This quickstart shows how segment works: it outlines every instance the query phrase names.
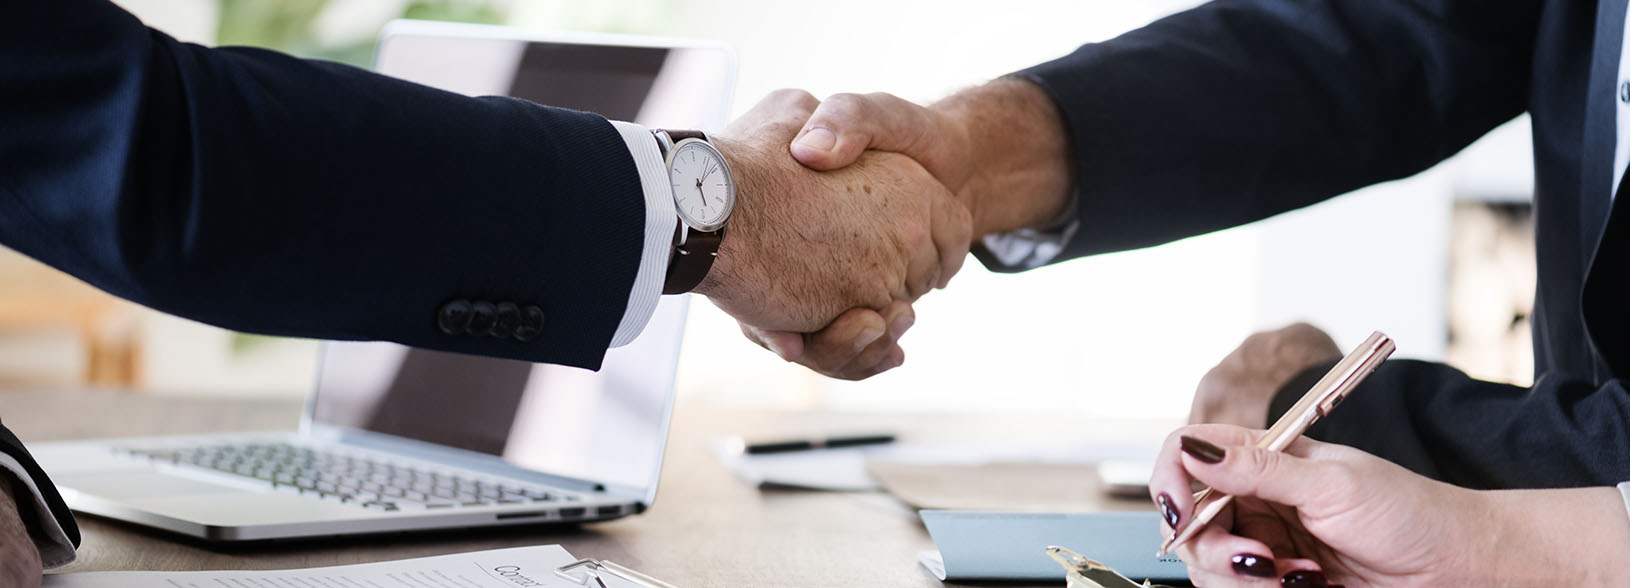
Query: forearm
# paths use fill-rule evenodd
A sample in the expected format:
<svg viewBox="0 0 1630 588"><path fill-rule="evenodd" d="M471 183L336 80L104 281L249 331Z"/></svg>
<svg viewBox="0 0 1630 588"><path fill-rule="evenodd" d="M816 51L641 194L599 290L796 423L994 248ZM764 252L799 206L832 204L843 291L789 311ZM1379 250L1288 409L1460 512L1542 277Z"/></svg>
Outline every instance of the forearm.
<svg viewBox="0 0 1630 588"><path fill-rule="evenodd" d="M1598 383L1557 374L1541 379L1532 389L1476 380L1447 365L1413 360L1389 360L1376 370L1343 404L1342 408L1309 428L1308 437L1359 448L1427 476L1467 488L1488 489L1608 486L1630 478L1630 394L1619 379ZM1278 416L1320 377L1328 364L1306 369L1281 389L1270 408L1269 421ZM1373 423L1400 423L1404 426L1377 428Z"/></svg>
<svg viewBox="0 0 1630 588"><path fill-rule="evenodd" d="M1456 549L1465 560L1458 562L1457 568L1464 571L1467 585L1495 586L1607 586L1623 584L1624 559L1630 552L1630 519L1620 493L1611 486L1569 489L1488 491L1478 494L1488 525L1484 532L1464 537L1466 548Z"/></svg>
<svg viewBox="0 0 1630 588"><path fill-rule="evenodd" d="M641 258L642 189L626 144L605 118L503 98L474 99L347 67L245 48L210 49L174 41L104 1L65 0L46 3L8 3L0 18L0 80L0 189L0 242L122 297L174 314L240 331L330 339L378 339L443 350L595 368L612 338ZM457 334L438 328L440 307L457 298L512 303L546 312L543 331L530 340Z"/></svg>
<svg viewBox="0 0 1630 588"><path fill-rule="evenodd" d="M930 106L930 110L943 116L957 132L955 140L966 146L965 160L969 175L957 193L972 212L975 237L1041 225L1056 218L1069 205L1075 173L1064 123L1056 105L1042 88L1024 79L1004 78L954 94Z"/></svg>
<svg viewBox="0 0 1630 588"><path fill-rule="evenodd" d="M1363 2L1300 2L1277 0L1219 0L1174 15L1105 42L1086 45L1070 55L1020 72L1044 86L1061 106L1074 149L1080 196L1080 232L1058 259L1148 246L1251 222L1385 180L1403 177L1427 168L1525 109L1537 2L1470 0L1378 0Z"/></svg>

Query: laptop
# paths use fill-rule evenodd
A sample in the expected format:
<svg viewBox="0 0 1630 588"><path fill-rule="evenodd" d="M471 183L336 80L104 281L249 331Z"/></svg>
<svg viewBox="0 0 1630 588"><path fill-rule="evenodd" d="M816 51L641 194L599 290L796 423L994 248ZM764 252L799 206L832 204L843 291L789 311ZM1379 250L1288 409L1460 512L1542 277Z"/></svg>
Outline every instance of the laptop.
<svg viewBox="0 0 1630 588"><path fill-rule="evenodd" d="M600 371L433 351L380 342L323 342L317 376L297 431L106 439L31 444L30 450L76 511L215 541L247 541L505 525L602 521L640 513L654 502L666 439L688 296L664 296L647 326L633 343L608 351ZM543 103L595 111L610 118L676 128L716 128L723 123L734 74L734 57L724 46L623 36L531 33L500 27L400 21L389 26L381 41L378 65L381 72L471 95L509 94Z"/></svg>

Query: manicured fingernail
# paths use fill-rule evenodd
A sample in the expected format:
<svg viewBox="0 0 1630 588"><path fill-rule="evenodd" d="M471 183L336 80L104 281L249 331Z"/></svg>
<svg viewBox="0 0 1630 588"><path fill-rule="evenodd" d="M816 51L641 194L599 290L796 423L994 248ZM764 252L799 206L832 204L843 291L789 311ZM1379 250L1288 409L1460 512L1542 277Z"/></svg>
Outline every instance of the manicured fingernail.
<svg viewBox="0 0 1630 588"><path fill-rule="evenodd" d="M836 143L837 139L834 133L827 129L818 127L809 130L796 140L795 144L811 149L821 151L828 151L832 150Z"/></svg>
<svg viewBox="0 0 1630 588"><path fill-rule="evenodd" d="M1288 573L1282 577L1281 583L1284 588L1330 588L1326 578L1321 572L1314 570L1297 570Z"/></svg>
<svg viewBox="0 0 1630 588"><path fill-rule="evenodd" d="M1232 557L1231 562L1235 572L1242 575L1260 578L1270 578L1276 575L1275 563L1269 558L1252 554L1239 554Z"/></svg>
<svg viewBox="0 0 1630 588"><path fill-rule="evenodd" d="M1174 506L1170 497L1167 493L1161 493L1156 497L1156 502L1160 512L1168 527L1176 529L1180 519L1180 515L1176 507Z"/></svg>
<svg viewBox="0 0 1630 588"><path fill-rule="evenodd" d="M857 337L853 351L858 353L865 349L880 338L883 334L882 330L874 329L865 329Z"/></svg>
<svg viewBox="0 0 1630 588"><path fill-rule="evenodd" d="M898 340L910 327L914 325L914 315L908 314L897 318L892 322L889 328L889 336L893 339Z"/></svg>
<svg viewBox="0 0 1630 588"><path fill-rule="evenodd" d="M1180 447L1182 451L1207 464L1215 464L1220 462L1226 457L1226 451L1222 448L1200 438L1183 435L1180 439Z"/></svg>

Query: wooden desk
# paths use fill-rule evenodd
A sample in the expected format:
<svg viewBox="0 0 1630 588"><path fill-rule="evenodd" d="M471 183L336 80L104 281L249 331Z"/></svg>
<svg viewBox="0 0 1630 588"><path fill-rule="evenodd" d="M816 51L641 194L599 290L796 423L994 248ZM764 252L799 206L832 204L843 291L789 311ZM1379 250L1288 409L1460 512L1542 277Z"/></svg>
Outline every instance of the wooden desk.
<svg viewBox="0 0 1630 588"><path fill-rule="evenodd" d="M815 430L829 424L850 428L888 428L916 438L933 438L976 431L1007 438L1034 436L1048 430L1080 429L1074 421L1056 414L1026 420L963 416L946 418L894 415L820 415L740 411L682 405L676 413L657 502L648 513L611 522L573 527L519 527L237 546L212 545L107 520L80 517L84 539L77 562L61 571L153 569L267 569L330 566L503 547L558 543L579 557L597 557L624 563L684 588L806 586L947 587L919 567L915 555L933 544L913 512L886 495L757 490L741 482L706 451L707 441L731 432L755 435ZM297 401L143 397L105 393L0 393L0 419L25 442L90 437L294 428L301 410Z"/></svg>

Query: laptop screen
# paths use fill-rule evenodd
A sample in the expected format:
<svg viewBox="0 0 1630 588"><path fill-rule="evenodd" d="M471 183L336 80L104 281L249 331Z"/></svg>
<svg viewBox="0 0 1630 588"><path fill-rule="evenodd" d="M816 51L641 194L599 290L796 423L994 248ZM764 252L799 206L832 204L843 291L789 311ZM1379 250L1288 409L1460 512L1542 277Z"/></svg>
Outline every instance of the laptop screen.
<svg viewBox="0 0 1630 588"><path fill-rule="evenodd" d="M685 297L666 297L641 335L629 345L610 350L600 371L434 351L381 342L325 342L311 417L313 422L389 435L501 457L513 465L563 476L641 488L654 486L659 469L687 303Z"/></svg>
<svg viewBox="0 0 1630 588"><path fill-rule="evenodd" d="M513 29L472 25L400 21L392 24L380 44L377 70L388 75L471 96L508 95L548 105L594 112L610 119L635 122L653 128L717 130L723 126L733 90L734 56L724 46L656 41L647 38L558 32L559 41L526 41L503 37Z"/></svg>
<svg viewBox="0 0 1630 588"><path fill-rule="evenodd" d="M634 343L608 351L600 371L423 350L389 343L327 342L310 413L311 423L361 430L487 454L528 469L609 484L654 489L660 464L687 304L686 297L664 297L652 319ZM380 44L379 72L469 95L512 95L545 104L596 112L606 117L660 127L713 129L723 124L733 77L733 56L718 46L680 46L642 39L572 36L570 41L516 40L512 29L438 23L393 22Z"/></svg>

